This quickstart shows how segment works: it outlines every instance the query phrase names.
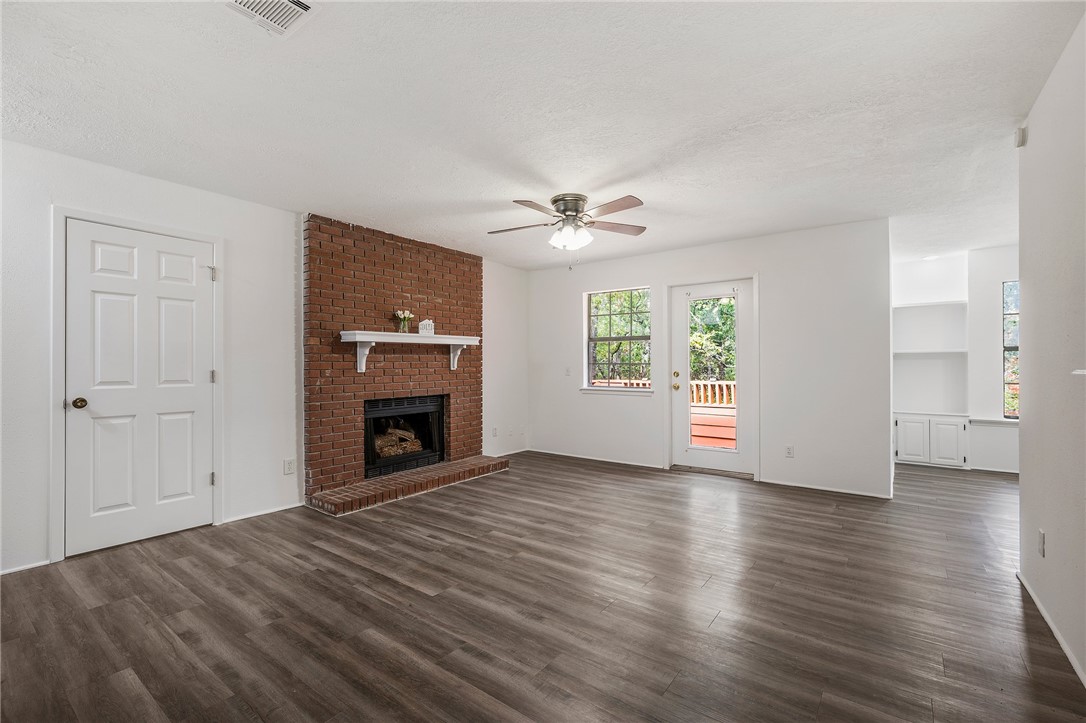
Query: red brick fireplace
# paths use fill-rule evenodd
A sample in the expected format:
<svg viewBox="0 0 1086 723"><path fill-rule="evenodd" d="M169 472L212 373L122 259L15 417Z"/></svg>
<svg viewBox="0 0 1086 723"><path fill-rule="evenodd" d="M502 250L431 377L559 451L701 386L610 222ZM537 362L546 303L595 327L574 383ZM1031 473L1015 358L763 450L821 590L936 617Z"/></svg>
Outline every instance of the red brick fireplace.
<svg viewBox="0 0 1086 723"><path fill-rule="evenodd" d="M482 453L482 345L464 348L455 370L450 369L449 347L437 345L378 343L367 356L365 373L356 371L356 344L340 342L340 332L361 330L393 332L398 328L393 311L404 308L413 312L412 333L422 319L432 319L437 335L482 336L482 259L473 255L310 214L304 225L304 446L306 503L334 515L470 477L471 464L464 463ZM391 491L398 475L386 476L365 488L365 404L366 400L444 396L444 460L451 479L431 479L419 470L402 474L409 483L401 492ZM480 458L485 473L501 460ZM349 497L362 497L362 504L351 504Z"/></svg>

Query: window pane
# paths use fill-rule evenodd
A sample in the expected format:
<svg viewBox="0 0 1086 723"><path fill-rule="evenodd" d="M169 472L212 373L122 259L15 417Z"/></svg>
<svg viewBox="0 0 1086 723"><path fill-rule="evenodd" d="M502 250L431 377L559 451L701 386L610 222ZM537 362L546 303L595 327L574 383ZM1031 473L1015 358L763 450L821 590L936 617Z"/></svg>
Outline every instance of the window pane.
<svg viewBox="0 0 1086 723"><path fill-rule="evenodd" d="M608 295L604 293L605 294L589 294L589 304L590 314L597 315L609 313L608 300Z"/></svg>
<svg viewBox="0 0 1086 723"><path fill-rule="evenodd" d="M1004 336L1003 347L1019 347L1019 314L1008 314L1003 317L1003 334Z"/></svg>
<svg viewBox="0 0 1086 723"><path fill-rule="evenodd" d="M590 318L590 336L594 338L597 337L605 337L610 336L610 316L594 316Z"/></svg>
<svg viewBox="0 0 1086 723"><path fill-rule="evenodd" d="M1004 416L1008 418L1019 418L1019 384L1005 384L1004 401Z"/></svg>
<svg viewBox="0 0 1086 723"><path fill-rule="evenodd" d="M632 311L649 311L649 289L638 289L632 291Z"/></svg>
<svg viewBox="0 0 1086 723"><path fill-rule="evenodd" d="M1004 383L1017 383L1019 380L1019 351L1004 351Z"/></svg>
<svg viewBox="0 0 1086 723"><path fill-rule="evenodd" d="M649 362L649 349L650 343L643 341L630 342L631 352L630 356L632 363L637 364L645 363Z"/></svg>
<svg viewBox="0 0 1086 723"><path fill-rule="evenodd" d="M603 385L607 379L607 368L605 365L597 364L593 364L589 366L590 372L590 382L595 386Z"/></svg>
<svg viewBox="0 0 1086 723"><path fill-rule="evenodd" d="M632 322L632 335L637 336L648 336L650 333L650 329L649 312L639 312L634 314Z"/></svg>
<svg viewBox="0 0 1086 723"><path fill-rule="evenodd" d="M1003 307L1004 313L1018 313L1020 309L1019 281L1009 281L1003 283Z"/></svg>
<svg viewBox="0 0 1086 723"><path fill-rule="evenodd" d="M631 316L624 314L620 315L615 315L611 316L610 335L616 337L623 337L631 335Z"/></svg>
<svg viewBox="0 0 1086 723"><path fill-rule="evenodd" d="M610 293L610 309L612 314L630 313L631 309L631 301L632 291L618 291Z"/></svg>

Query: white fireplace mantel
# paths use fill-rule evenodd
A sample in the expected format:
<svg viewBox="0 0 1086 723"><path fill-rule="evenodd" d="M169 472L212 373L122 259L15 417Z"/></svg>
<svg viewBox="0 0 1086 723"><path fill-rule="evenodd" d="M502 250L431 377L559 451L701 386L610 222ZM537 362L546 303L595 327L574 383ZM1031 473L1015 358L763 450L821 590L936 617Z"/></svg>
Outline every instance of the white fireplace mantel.
<svg viewBox="0 0 1086 723"><path fill-rule="evenodd" d="M426 335L415 333L381 332L372 331L340 331L341 341L355 343L357 358L356 368L359 373L366 372L366 360L373 347L378 343L421 344L434 344L449 345L450 370L456 370L461 351L467 346L474 346L479 344L481 338L470 336L436 335Z"/></svg>

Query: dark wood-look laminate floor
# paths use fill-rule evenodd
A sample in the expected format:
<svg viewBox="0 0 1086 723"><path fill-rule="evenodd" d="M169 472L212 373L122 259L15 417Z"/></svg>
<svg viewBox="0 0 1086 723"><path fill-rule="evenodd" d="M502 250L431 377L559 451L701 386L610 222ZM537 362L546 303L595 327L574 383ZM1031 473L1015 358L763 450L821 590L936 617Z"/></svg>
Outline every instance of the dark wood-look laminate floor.
<svg viewBox="0 0 1086 723"><path fill-rule="evenodd" d="M2 712L9 721L214 721L493 720L946 721L1083 720L1086 694L1041 617L1016 580L1018 486L1009 477L900 467L893 502L691 474L661 471L528 453L515 456L511 470L338 519L300 508L214 528L203 528L87 555L2 578Z"/></svg>

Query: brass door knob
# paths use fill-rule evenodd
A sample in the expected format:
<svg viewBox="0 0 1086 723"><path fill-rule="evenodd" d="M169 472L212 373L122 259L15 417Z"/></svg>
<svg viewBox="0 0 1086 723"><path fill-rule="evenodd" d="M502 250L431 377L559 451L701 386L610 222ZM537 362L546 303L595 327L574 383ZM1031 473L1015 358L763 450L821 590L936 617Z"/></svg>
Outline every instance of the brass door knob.
<svg viewBox="0 0 1086 723"><path fill-rule="evenodd" d="M673 373L673 377L677 378L680 376L680 372L678 371L674 371Z"/></svg>
<svg viewBox="0 0 1086 723"><path fill-rule="evenodd" d="M74 408L78 409L82 409L86 407L88 403L86 399L81 397L77 397L71 403Z"/></svg>
<svg viewBox="0 0 1086 723"><path fill-rule="evenodd" d="M680 384L678 383L673 383L672 388L677 391L678 390L680 389Z"/></svg>

